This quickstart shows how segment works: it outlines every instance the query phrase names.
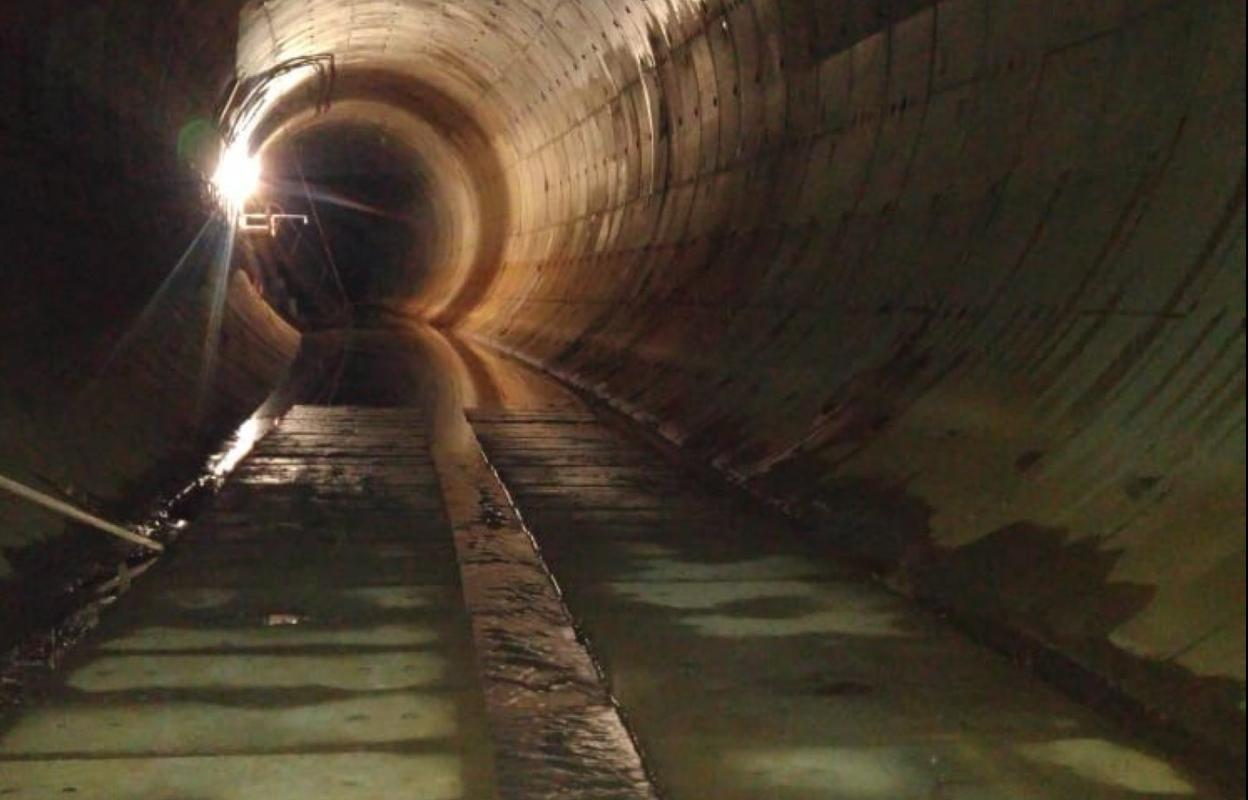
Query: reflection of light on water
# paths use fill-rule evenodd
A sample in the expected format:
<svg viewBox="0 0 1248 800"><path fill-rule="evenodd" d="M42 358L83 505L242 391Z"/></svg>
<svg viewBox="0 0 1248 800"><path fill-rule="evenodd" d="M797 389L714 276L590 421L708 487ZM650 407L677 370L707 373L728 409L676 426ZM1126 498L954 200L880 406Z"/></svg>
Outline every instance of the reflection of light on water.
<svg viewBox="0 0 1248 800"><path fill-rule="evenodd" d="M224 449L209 461L208 470L215 477L220 478L232 471L270 429L273 424L272 418L252 416L240 426Z"/></svg>

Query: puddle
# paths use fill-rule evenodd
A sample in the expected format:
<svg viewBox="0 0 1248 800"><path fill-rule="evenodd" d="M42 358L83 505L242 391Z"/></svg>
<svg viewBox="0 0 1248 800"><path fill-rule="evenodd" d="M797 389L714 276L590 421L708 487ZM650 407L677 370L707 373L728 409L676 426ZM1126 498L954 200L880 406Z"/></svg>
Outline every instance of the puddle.
<svg viewBox="0 0 1248 800"><path fill-rule="evenodd" d="M661 556L652 548L629 574L633 580L612 582L608 585L615 594L623 598L680 612L680 622L704 636L740 638L797 636L810 634L873 637L903 637L913 635L906 629L896 600L887 594L848 583L807 580L803 574L807 564L801 558L773 557L718 564L687 562L668 556Z"/></svg>

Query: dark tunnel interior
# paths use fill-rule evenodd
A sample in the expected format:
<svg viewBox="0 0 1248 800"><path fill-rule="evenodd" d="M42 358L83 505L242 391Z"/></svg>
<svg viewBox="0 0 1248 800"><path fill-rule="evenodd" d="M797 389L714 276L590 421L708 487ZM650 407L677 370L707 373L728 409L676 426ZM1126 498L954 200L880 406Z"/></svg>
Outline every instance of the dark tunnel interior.
<svg viewBox="0 0 1248 800"><path fill-rule="evenodd" d="M750 800L1243 796L1245 746L1245 4L1236 0L4 0L0 19L0 795L105 797Z"/></svg>
<svg viewBox="0 0 1248 800"><path fill-rule="evenodd" d="M382 130L346 124L307 132L274 153L266 168L280 187L276 192L282 212L312 217L310 225L303 226L287 250L268 254L269 269L258 269L259 275L281 274L299 319L311 326L327 322L312 309L336 308L340 316L328 318L328 323L339 322L345 305L357 316L361 310L419 295L422 283L428 279L430 252L436 232L435 210L420 160Z"/></svg>

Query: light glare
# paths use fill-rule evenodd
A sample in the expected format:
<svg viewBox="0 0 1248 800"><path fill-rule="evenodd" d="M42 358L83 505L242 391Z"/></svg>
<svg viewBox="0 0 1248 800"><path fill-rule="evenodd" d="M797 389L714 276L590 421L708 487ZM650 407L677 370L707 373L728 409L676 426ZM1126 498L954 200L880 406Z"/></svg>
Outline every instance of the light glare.
<svg viewBox="0 0 1248 800"><path fill-rule="evenodd" d="M259 189L261 174L261 166L259 158L249 154L245 145L236 143L227 147L223 153L213 178L213 183L220 199L227 208L234 211L241 211L246 203Z"/></svg>

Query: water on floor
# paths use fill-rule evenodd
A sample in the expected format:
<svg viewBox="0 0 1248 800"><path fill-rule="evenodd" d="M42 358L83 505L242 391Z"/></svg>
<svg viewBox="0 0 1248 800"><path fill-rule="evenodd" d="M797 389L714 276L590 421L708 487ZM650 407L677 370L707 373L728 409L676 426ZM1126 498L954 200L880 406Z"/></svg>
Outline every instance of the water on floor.
<svg viewBox="0 0 1248 800"><path fill-rule="evenodd" d="M43 687L0 739L0 796L30 798L69 795L86 798L381 798L406 796L440 800L487 797L493 793L491 752L455 559L420 414L411 410L301 407L294 409L239 467L215 503L153 574L106 618L87 647L74 654L54 681Z"/></svg>
<svg viewBox="0 0 1248 800"><path fill-rule="evenodd" d="M289 412L238 466L211 506L18 714L0 720L0 796L204 800L291 798L455 800L658 797L667 800L1040 800L1212 797L1199 780L1018 668L798 538L787 522L687 473L596 415L550 380L466 344L414 329L351 333L333 388Z"/></svg>

